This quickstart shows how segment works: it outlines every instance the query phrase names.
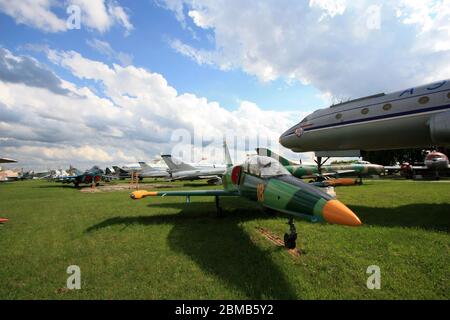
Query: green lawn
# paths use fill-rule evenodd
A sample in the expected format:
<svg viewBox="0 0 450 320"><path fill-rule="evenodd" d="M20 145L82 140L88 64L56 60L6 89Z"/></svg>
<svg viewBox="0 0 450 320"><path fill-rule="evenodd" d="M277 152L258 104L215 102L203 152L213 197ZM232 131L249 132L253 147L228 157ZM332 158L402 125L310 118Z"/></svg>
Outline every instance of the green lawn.
<svg viewBox="0 0 450 320"><path fill-rule="evenodd" d="M450 182L367 180L363 186L337 188L338 198L354 210L365 225L355 228L297 221L298 243L304 254L297 258L263 238L255 227L261 226L280 236L288 229L286 216L269 216L251 202L235 198L223 199L225 218L216 218L213 198L193 198L188 208L181 197L155 198L132 202L127 191L87 194L71 187L49 182L31 181L0 184L0 217L7 217L11 220L0 228L0 299L264 299L450 299ZM65 290L68 266L73 264L81 267L82 290ZM369 290L366 286L368 265L378 265L381 269L381 290ZM199 183L186 183L185 188L212 188Z"/></svg>

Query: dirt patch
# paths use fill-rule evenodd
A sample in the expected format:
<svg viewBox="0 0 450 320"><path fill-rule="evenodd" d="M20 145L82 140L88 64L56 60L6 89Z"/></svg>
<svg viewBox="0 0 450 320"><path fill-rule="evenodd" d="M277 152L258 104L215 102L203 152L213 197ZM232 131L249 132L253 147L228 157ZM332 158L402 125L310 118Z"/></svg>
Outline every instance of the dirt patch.
<svg viewBox="0 0 450 320"><path fill-rule="evenodd" d="M86 193L98 193L105 192L128 191L133 191L137 190L136 187L129 184L117 184L115 185L103 185L95 187L89 187L91 186L81 188L80 191ZM149 188L153 189L166 188L173 188L174 186L175 185L165 184L144 184L139 186L139 189L144 189Z"/></svg>
<svg viewBox="0 0 450 320"><path fill-rule="evenodd" d="M260 234L275 245L279 247L283 247L284 249L284 241L270 231L261 227L256 227ZM298 257L302 254L301 253L297 248L293 249L286 249L288 252L290 254L294 257Z"/></svg>

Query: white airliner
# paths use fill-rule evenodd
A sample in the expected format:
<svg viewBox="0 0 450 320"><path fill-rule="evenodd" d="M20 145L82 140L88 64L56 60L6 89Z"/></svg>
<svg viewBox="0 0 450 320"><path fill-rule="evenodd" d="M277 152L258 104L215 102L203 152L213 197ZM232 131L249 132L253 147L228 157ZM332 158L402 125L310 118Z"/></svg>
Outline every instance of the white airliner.
<svg viewBox="0 0 450 320"><path fill-rule="evenodd" d="M444 80L435 83L407 89L388 94L383 93L357 99L337 104L325 109L319 109L307 116L299 123L282 134L279 143L295 152L317 151L332 156L341 151L348 151L357 156L360 150L380 150L437 146L450 146L450 80Z"/></svg>

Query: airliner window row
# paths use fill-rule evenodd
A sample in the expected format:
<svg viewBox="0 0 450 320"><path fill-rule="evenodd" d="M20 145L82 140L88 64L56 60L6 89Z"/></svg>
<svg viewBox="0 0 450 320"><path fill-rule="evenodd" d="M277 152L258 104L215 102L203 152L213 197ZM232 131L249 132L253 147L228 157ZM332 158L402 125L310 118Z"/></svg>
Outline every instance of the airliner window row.
<svg viewBox="0 0 450 320"><path fill-rule="evenodd" d="M362 107L370 107L375 106L380 104L378 103L374 103L363 106L359 106L340 111L341 112L338 111L330 113L323 115L312 117L312 115L308 116L308 121L314 120L331 115L348 111L360 109ZM400 101L410 99L417 97L422 97L422 95L418 94L418 95L407 97L400 98L389 100L391 101L385 101L390 103L393 102ZM447 97L449 97L450 99L450 92L448 92L448 88L430 93L432 95L439 94L437 93L447 92ZM411 94L414 92L412 90ZM437 88L433 88L431 89L435 89ZM403 94L399 96L401 96L404 94L402 93ZM334 107L336 106L331 106Z"/></svg>
<svg viewBox="0 0 450 320"><path fill-rule="evenodd" d="M431 99L427 96L422 96L417 100L419 104L423 105L427 104L430 100ZM392 109L392 104L388 103L386 104L384 104L382 108L384 111L388 111ZM361 114L366 115L368 114L370 110L370 109L366 107L361 109ZM338 120L342 119L343 115L343 113L337 113L334 117ZM450 92L448 93L447 94L447 98L450 99Z"/></svg>

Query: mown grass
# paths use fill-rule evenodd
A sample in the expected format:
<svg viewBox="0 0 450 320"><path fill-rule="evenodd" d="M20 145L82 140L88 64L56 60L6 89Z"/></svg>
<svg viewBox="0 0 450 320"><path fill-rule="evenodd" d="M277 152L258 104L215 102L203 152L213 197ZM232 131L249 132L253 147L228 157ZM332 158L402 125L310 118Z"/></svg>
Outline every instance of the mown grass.
<svg viewBox="0 0 450 320"><path fill-rule="evenodd" d="M222 200L226 217L216 218L213 198L192 198L192 203L187 207L182 197L144 199L140 201L130 201L127 191L87 194L71 187L49 182L27 181L0 185L0 217L6 216L11 220L0 228L0 299L295 299L450 299L450 293L450 182L367 180L363 186L337 188L338 197L358 214L365 225L358 228L319 224L298 220L299 246L305 254L295 259L283 249L275 246L260 235L256 227L263 227L282 237L287 228L285 216L269 216L248 200L231 198ZM66 291L67 267L74 264L81 267L82 290ZM369 265L378 265L381 269L381 290L369 290L366 286L367 277L366 270ZM186 188L216 188L197 182L177 185Z"/></svg>

